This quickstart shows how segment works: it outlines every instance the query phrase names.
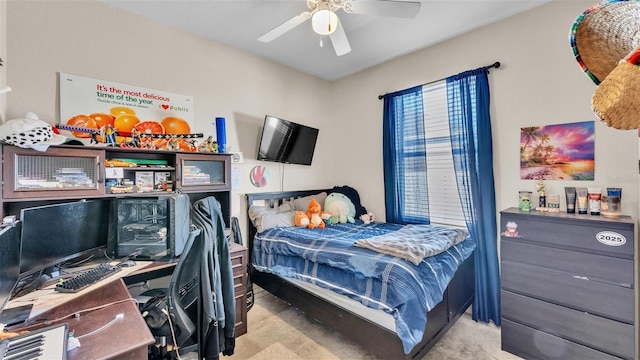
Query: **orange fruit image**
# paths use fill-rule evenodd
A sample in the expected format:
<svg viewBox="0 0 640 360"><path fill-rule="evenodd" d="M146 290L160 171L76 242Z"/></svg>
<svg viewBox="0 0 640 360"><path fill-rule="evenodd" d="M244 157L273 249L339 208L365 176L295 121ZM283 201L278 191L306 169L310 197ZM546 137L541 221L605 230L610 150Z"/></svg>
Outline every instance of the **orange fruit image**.
<svg viewBox="0 0 640 360"><path fill-rule="evenodd" d="M88 116L84 115L77 115L67 120L67 125L74 126L91 129L97 129L97 126L95 120ZM78 138L90 138L92 133L87 132L71 131L72 135Z"/></svg>
<svg viewBox="0 0 640 360"><path fill-rule="evenodd" d="M179 151L188 152L194 152L197 150L192 146L184 139L178 139ZM152 142L155 148L163 150L166 150L168 143L169 139L167 138L158 138L160 139L156 139Z"/></svg>
<svg viewBox="0 0 640 360"><path fill-rule="evenodd" d="M164 134L165 132L164 127L159 122L153 121L143 121L137 124L133 127L142 133L143 134Z"/></svg>
<svg viewBox="0 0 640 360"><path fill-rule="evenodd" d="M111 125L113 126L115 118L112 115L103 113L93 113L88 116L91 118L96 122L96 126L99 130L102 127L106 127L107 125Z"/></svg>
<svg viewBox="0 0 640 360"><path fill-rule="evenodd" d="M115 118L116 118L121 115L136 115L135 110L132 109L124 106L115 106L117 107L112 107L110 110L110 114Z"/></svg>
<svg viewBox="0 0 640 360"><path fill-rule="evenodd" d="M170 134L189 134L191 131L190 126L187 121L181 118L175 117L167 117L162 120L162 124L165 130L165 133Z"/></svg>
<svg viewBox="0 0 640 360"><path fill-rule="evenodd" d="M113 125L117 132L131 132L134 126L140 122L140 120L137 116L128 114L118 115L115 120Z"/></svg>

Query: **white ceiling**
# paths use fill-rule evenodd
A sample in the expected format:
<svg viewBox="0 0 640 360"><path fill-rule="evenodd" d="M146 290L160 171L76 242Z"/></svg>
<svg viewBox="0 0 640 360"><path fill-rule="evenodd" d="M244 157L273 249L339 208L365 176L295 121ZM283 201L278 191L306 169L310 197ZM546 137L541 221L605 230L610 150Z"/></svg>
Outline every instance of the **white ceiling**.
<svg viewBox="0 0 640 360"><path fill-rule="evenodd" d="M481 1L437 0L421 1L421 8L415 19L406 19L358 14L348 14L341 10L337 12L353 51L340 57L336 56L329 39L324 39L324 46L320 48L320 37L312 31L309 20L269 43L258 42L257 38L307 9L306 0L101 0L117 7L189 32L271 60L327 80L335 80L398 57L405 55L543 4L551 0L505 0ZM377 1L373 0L354 0L359 1Z"/></svg>

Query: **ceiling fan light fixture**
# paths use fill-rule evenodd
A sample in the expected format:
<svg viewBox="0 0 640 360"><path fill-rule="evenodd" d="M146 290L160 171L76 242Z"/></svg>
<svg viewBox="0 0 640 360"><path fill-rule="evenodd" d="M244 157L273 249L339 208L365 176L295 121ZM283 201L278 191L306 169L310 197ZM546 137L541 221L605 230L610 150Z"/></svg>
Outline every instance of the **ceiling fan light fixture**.
<svg viewBox="0 0 640 360"><path fill-rule="evenodd" d="M312 27L315 32L320 35L326 36L332 34L336 29L338 25L338 18L336 14L332 11L327 9L323 9L314 13L312 17Z"/></svg>

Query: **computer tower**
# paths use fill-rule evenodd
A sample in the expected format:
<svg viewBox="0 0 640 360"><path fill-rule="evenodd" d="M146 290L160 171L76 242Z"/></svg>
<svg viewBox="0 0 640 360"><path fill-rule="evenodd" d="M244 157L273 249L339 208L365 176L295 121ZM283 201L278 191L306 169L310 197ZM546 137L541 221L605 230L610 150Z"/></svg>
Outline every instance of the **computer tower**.
<svg viewBox="0 0 640 360"><path fill-rule="evenodd" d="M181 255L188 240L191 228L191 217L190 219L191 204L189 196L185 194L177 193L166 196L168 198L170 215L169 220L169 228L173 229L168 238L172 256L177 256Z"/></svg>
<svg viewBox="0 0 640 360"><path fill-rule="evenodd" d="M141 260L155 260L179 256L182 252L188 239L190 227L190 213L191 205L187 194L169 194L155 197L137 197L117 198L115 202L116 206L115 247L116 257L126 257Z"/></svg>

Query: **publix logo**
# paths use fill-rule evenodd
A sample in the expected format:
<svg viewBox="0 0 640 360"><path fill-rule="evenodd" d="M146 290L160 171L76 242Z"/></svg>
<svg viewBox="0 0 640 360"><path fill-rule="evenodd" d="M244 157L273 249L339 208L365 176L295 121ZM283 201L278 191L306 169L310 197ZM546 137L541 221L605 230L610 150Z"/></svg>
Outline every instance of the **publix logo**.
<svg viewBox="0 0 640 360"><path fill-rule="evenodd" d="M164 110L170 110L180 112L189 112L189 108L185 106L177 106L166 104L159 104L158 107Z"/></svg>
<svg viewBox="0 0 640 360"><path fill-rule="evenodd" d="M608 246L621 246L626 243L626 239L623 235L616 232L610 231L601 231L596 234L596 239L601 243Z"/></svg>

